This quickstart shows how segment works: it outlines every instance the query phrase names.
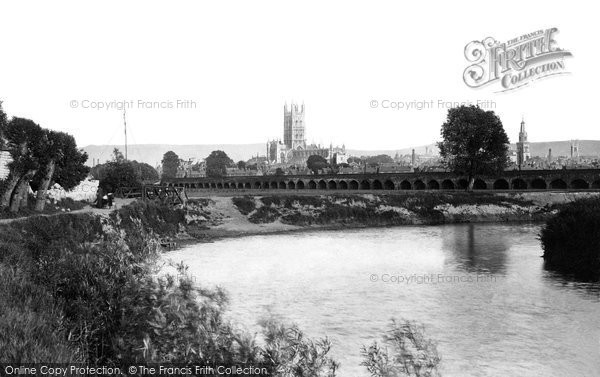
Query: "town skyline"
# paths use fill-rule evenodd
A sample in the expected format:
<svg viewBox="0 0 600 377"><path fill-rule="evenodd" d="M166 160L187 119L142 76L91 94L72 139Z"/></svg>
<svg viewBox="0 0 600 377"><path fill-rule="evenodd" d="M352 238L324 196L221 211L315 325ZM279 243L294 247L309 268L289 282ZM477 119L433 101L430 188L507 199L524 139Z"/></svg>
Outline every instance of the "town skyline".
<svg viewBox="0 0 600 377"><path fill-rule="evenodd" d="M536 19L514 20L512 6L495 9L495 17L479 17L477 2L457 13L453 4L438 4L434 15L426 4L400 4L385 1L370 8L358 4L306 2L289 13L284 5L268 1L258 5L238 4L234 13L226 4L189 4L185 13L149 2L107 3L106 7L78 4L85 12L78 18L67 17L73 4L47 4L41 1L33 14L29 5L13 2L2 7L5 17L0 29L6 36L16 32L20 37L7 39L4 49L20 59L3 59L0 74L5 111L11 115L29 118L43 126L73 134L81 146L116 143L122 123L121 111L85 107L85 102L104 103L133 100L135 108L127 110L131 144L258 143L278 135L284 102L305 101L309 142L327 144L332 141L359 149L393 149L427 144L437 137L447 109L437 103L492 101L513 143L518 134L510 131L525 115L532 141L600 140L592 91L600 85L595 62L600 59L600 51L588 47L596 42L586 26L594 22L592 14L557 4L540 8L534 4L517 4L521 11L536 15ZM540 80L514 91L499 93L488 87L474 89L466 85L462 75L469 64L464 54L467 43L491 37L504 41L548 27L557 27L556 44L574 54L565 60L566 74ZM433 108L399 110L381 107L384 101L411 103L433 102ZM127 38L131 20L126 14L144 9L145 17L136 24L136 38ZM46 32L23 28L16 20L26 18ZM156 102L166 104L165 108L155 108L146 104ZM341 19L331 30L330 19ZM381 104L376 108L370 107L373 100ZM51 12L57 16L50 19L45 16Z"/></svg>

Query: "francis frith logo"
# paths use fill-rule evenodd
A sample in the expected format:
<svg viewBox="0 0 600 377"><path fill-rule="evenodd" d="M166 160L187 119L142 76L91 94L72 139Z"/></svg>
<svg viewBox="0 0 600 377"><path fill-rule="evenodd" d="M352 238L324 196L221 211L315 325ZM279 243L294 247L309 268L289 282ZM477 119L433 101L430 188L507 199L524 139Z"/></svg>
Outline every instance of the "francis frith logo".
<svg viewBox="0 0 600 377"><path fill-rule="evenodd" d="M567 73L565 66L564 58L572 56L569 51L559 48L555 39L558 29L553 28L539 30L512 39L506 42L500 42L491 37L486 38L480 41L473 41L466 45L464 52L466 58L470 64L465 70L463 76L464 81L469 87L477 88L492 84L499 85L498 92L513 90L527 85L536 80L555 75L559 75Z"/></svg>

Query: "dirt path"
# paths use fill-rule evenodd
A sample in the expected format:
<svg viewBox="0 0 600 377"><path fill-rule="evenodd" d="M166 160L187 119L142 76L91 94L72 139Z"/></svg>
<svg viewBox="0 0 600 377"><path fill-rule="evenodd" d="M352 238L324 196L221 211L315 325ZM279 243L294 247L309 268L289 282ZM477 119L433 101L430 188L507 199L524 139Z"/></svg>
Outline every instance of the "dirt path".
<svg viewBox="0 0 600 377"><path fill-rule="evenodd" d="M6 224L26 219L37 216L48 217L53 216L57 216L65 214L91 213L106 217L112 212L130 203L136 199L125 199L115 198L114 204L111 209L105 208L100 209L89 205L84 208L78 210L59 212L48 214L35 214L33 215L14 218L0 219L0 224Z"/></svg>

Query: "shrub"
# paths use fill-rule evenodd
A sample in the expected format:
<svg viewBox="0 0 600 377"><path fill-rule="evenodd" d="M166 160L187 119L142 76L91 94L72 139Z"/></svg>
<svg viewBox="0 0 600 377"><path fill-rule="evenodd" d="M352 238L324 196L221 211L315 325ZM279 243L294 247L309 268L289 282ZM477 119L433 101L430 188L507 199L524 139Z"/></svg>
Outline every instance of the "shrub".
<svg viewBox="0 0 600 377"><path fill-rule="evenodd" d="M554 270L573 275L578 278L586 280L598 280L600 276L600 199L586 199L577 201L564 205L556 216L548 220L545 226L541 231L540 238L544 252L543 257L548 268Z"/></svg>
<svg viewBox="0 0 600 377"><path fill-rule="evenodd" d="M249 221L253 223L271 223L277 220L280 215L278 210L269 206L263 206L259 208L249 217Z"/></svg>
<svg viewBox="0 0 600 377"><path fill-rule="evenodd" d="M256 209L256 204L254 198L250 196L245 196L241 197L233 197L232 200L233 203L243 215L247 215Z"/></svg>
<svg viewBox="0 0 600 377"><path fill-rule="evenodd" d="M390 329L383 339L382 343L373 342L371 346L361 349L364 361L360 364L366 367L372 377L392 377L401 376L432 377L440 375L438 369L441 359L438 354L436 344L424 336L424 327L410 321L404 321L400 322L392 321Z"/></svg>

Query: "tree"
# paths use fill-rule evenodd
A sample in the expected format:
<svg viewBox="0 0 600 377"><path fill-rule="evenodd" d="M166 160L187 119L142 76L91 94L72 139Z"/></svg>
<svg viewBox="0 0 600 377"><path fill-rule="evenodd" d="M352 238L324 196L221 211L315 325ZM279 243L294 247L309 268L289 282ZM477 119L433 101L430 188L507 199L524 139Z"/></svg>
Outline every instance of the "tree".
<svg viewBox="0 0 600 377"><path fill-rule="evenodd" d="M113 192L122 187L140 187L144 182L151 181L155 181L159 179L158 173L153 167L148 164L135 161L124 161L118 162L113 160L103 164L97 165L91 169L90 174L93 178L100 181L99 186L106 192Z"/></svg>
<svg viewBox="0 0 600 377"><path fill-rule="evenodd" d="M40 157L40 168L35 175L31 183L32 188L37 191L35 211L43 211L45 205L47 188L53 183L57 183L66 190L70 190L79 184L88 174L90 169L85 164L88 157L86 153L78 149L74 137L66 133L49 130L44 130L45 136L47 143L42 149L42 153Z"/></svg>
<svg viewBox="0 0 600 377"><path fill-rule="evenodd" d="M239 170L246 170L246 162L241 160L239 162L238 160L237 166Z"/></svg>
<svg viewBox="0 0 600 377"><path fill-rule="evenodd" d="M2 192L0 199L0 207L10 207L10 212L17 212L22 206L27 204L27 189L30 181L40 168L41 158L47 142L47 136L41 127L33 121L28 119L14 117L5 126L4 133L11 156L13 160L9 165L10 174L3 183Z"/></svg>
<svg viewBox="0 0 600 377"><path fill-rule="evenodd" d="M385 163L393 163L394 161L391 156L384 154L374 156L370 156L366 158L366 163L373 167L375 167Z"/></svg>
<svg viewBox="0 0 600 377"><path fill-rule="evenodd" d="M234 163L225 152L220 150L217 150L212 152L206 159L206 176L214 178L223 177L227 175L227 167L232 166Z"/></svg>
<svg viewBox="0 0 600 377"><path fill-rule="evenodd" d="M4 147L4 135L8 121L8 118L2 107L2 101L0 101L0 149L1 151Z"/></svg>
<svg viewBox="0 0 600 377"><path fill-rule="evenodd" d="M500 120L493 111L485 111L477 106L470 105L449 109L446 121L442 126L441 131L442 141L438 145L443 162L446 167L458 174L466 174L469 178L468 190L472 191L476 175L487 174L494 174L502 171L508 164L508 138Z"/></svg>
<svg viewBox="0 0 600 377"><path fill-rule="evenodd" d="M273 174L277 176L281 176L285 175L285 173L283 169L279 167L277 169L276 167L275 174Z"/></svg>
<svg viewBox="0 0 600 377"><path fill-rule="evenodd" d="M121 163L125 161L125 158L123 154L118 148L114 148L113 151L113 161L118 162L116 163Z"/></svg>
<svg viewBox="0 0 600 377"><path fill-rule="evenodd" d="M312 155L308 157L306 164L308 168L309 169L315 173L313 174L318 174L319 170L326 169L329 165L326 159L321 156L317 155Z"/></svg>
<svg viewBox="0 0 600 377"><path fill-rule="evenodd" d="M177 172L179 168L180 161L179 157L176 153L172 151L168 151L163 155L162 164L162 179L174 178L177 176Z"/></svg>

